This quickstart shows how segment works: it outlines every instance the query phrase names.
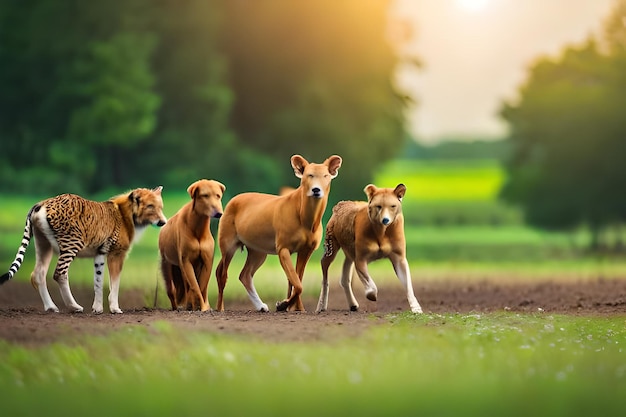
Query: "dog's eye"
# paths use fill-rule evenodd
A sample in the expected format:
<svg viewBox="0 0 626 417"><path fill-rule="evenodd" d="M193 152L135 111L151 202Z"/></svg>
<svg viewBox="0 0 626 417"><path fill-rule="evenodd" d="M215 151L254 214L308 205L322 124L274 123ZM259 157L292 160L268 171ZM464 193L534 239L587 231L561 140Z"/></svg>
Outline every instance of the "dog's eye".
<svg viewBox="0 0 626 417"><path fill-rule="evenodd" d="M381 205L377 205L376 208L380 210L381 208L382 210L382 206Z"/></svg>
<svg viewBox="0 0 626 417"><path fill-rule="evenodd" d="M153 204L149 204L145 207L148 207L146 208L150 210L154 209L154 205Z"/></svg>

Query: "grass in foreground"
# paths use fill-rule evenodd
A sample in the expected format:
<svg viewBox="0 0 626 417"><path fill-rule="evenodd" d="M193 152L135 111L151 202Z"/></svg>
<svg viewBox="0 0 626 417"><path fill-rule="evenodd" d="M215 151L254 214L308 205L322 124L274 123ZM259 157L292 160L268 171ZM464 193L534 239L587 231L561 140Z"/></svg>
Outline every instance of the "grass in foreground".
<svg viewBox="0 0 626 417"><path fill-rule="evenodd" d="M621 415L626 404L625 317L596 318L499 313L486 315L420 315L402 314L389 316L389 324L373 327L359 338L307 343L278 343L241 337L226 337L203 333L182 333L164 323L158 323L149 329L131 326L105 337L87 337L73 345L57 344L31 349L0 342L0 390L3 394L3 410L8 415L46 415L138 416L272 415L285 414L302 416L335 415L459 415L556 416Z"/></svg>

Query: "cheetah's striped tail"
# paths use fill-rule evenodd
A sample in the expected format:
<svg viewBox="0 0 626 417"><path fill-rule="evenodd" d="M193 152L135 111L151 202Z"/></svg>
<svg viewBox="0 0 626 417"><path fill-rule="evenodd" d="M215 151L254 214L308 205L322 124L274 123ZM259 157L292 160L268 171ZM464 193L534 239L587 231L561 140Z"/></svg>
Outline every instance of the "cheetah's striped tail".
<svg viewBox="0 0 626 417"><path fill-rule="evenodd" d="M22 241L17 253L14 261L11 265L8 272L1 276L0 277L0 285L11 279L14 276L21 266L23 262L25 253L33 234L31 226L31 213L40 205L35 205L29 212L27 216Z"/></svg>

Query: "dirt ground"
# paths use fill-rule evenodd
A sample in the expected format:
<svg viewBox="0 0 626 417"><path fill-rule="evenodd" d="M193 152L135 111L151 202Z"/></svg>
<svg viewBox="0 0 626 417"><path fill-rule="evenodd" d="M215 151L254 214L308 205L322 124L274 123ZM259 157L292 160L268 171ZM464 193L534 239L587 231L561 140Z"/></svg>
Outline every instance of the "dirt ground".
<svg viewBox="0 0 626 417"><path fill-rule="evenodd" d="M120 302L124 315L114 315L107 313L96 315L89 313L71 314L63 310L55 282L49 284L52 296L62 313L44 313L38 294L27 282L11 281L0 287L0 339L27 346L37 346L58 341L69 342L85 334L103 335L126 326L151 326L158 321L166 321L176 328L255 337L264 340L308 341L313 340L331 340L358 335L367 327L386 322L385 315L408 310L408 304L399 284L379 287L378 302L365 301L362 289L356 285L354 290L361 307L360 312L348 312L344 295L340 287L331 285L328 313L315 314L317 297L307 297L303 300L308 312L262 313L251 311L251 303L247 300L226 302L226 311L222 313L213 312L205 313L146 308L143 293L121 289ZM415 293L425 312L443 314L477 312L511 311L526 313L536 312L585 315L626 315L626 279L599 279L591 281L571 282L552 281L501 283L483 281L473 282L430 282L415 286ZM93 289L77 287L72 289L76 298L89 312L93 298Z"/></svg>

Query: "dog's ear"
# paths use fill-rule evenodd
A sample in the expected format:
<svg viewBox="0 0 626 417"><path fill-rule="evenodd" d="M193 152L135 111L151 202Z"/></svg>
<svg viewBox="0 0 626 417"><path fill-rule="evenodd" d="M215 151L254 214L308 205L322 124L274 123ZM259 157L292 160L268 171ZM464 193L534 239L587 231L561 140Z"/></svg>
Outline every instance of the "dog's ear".
<svg viewBox="0 0 626 417"><path fill-rule="evenodd" d="M227 187L223 184L217 181L215 181L215 182L221 190L222 194L223 194L226 188Z"/></svg>
<svg viewBox="0 0 626 417"><path fill-rule="evenodd" d="M334 178L338 175L338 171L341 166L342 162L342 158L340 156L336 155L332 155L332 156L326 159L325 163L327 166L329 170L329 172L332 178Z"/></svg>
<svg viewBox="0 0 626 417"><path fill-rule="evenodd" d="M161 195L163 188L163 186L158 186L151 191L157 195Z"/></svg>
<svg viewBox="0 0 626 417"><path fill-rule="evenodd" d="M368 201L369 203L377 189L377 187L376 186L372 184L368 184L364 189L365 194L367 195Z"/></svg>
<svg viewBox="0 0 626 417"><path fill-rule="evenodd" d="M190 185L187 189L187 193L188 193L191 199L195 199L195 195L197 191L199 183L199 181L196 181Z"/></svg>
<svg viewBox="0 0 626 417"><path fill-rule="evenodd" d="M291 158L291 164L294 170L295 176L299 178L302 178L305 168L309 163L305 158L300 155L293 155Z"/></svg>
<svg viewBox="0 0 626 417"><path fill-rule="evenodd" d="M406 187L404 184L400 183L401 184L398 184L394 190L394 193L397 197L399 201L403 201L402 200L406 192Z"/></svg>

